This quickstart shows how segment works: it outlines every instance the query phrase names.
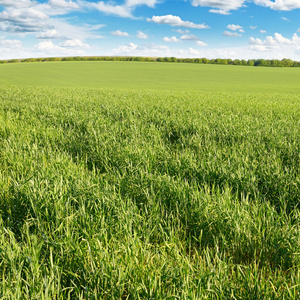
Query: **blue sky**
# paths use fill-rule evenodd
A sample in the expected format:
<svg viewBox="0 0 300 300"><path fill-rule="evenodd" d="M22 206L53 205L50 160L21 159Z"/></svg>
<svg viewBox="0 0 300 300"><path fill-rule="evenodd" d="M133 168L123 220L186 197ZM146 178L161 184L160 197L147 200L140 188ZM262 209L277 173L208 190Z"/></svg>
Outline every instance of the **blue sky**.
<svg viewBox="0 0 300 300"><path fill-rule="evenodd" d="M257 58L280 59L285 57L300 61L300 0L155 0L116 0L112 1L84 0L0 0L0 59L58 56L118 55L195 57L244 59Z"/></svg>

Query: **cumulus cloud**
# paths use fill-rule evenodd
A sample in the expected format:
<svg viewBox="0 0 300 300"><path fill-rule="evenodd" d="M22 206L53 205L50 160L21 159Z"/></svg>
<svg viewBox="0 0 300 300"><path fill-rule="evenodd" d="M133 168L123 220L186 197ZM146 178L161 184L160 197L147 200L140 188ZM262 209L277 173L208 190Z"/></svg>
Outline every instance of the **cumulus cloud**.
<svg viewBox="0 0 300 300"><path fill-rule="evenodd" d="M189 53L192 55L200 55L200 52L198 50L191 48L189 48Z"/></svg>
<svg viewBox="0 0 300 300"><path fill-rule="evenodd" d="M0 5L7 7L14 7L19 8L30 7L32 4L33 3L29 0L0 0Z"/></svg>
<svg viewBox="0 0 300 300"><path fill-rule="evenodd" d="M110 32L112 35L116 36L125 37L129 37L129 34L127 32L123 32L119 30L114 31Z"/></svg>
<svg viewBox="0 0 300 300"><path fill-rule="evenodd" d="M217 0L193 0L192 3L193 6L210 7L215 8L209 11L212 13L225 14L229 14L229 11L238 9L243 6L243 5L246 0L221 0L223 1Z"/></svg>
<svg viewBox="0 0 300 300"><path fill-rule="evenodd" d="M76 9L80 7L75 3L73 1L57 0L50 0L48 3L52 6L62 8L67 8Z"/></svg>
<svg viewBox="0 0 300 300"><path fill-rule="evenodd" d="M153 8L158 1L159 0L127 0L121 5L116 5L112 2L107 3L103 1L97 2L99 3L92 3L84 1L82 4L87 7L95 8L98 10L107 14L117 15L118 16L128 18L133 18L133 12L136 8L136 7L144 5Z"/></svg>
<svg viewBox="0 0 300 300"><path fill-rule="evenodd" d="M207 45L208 44L204 42L199 40L200 41L196 41L196 44L201 47L209 46Z"/></svg>
<svg viewBox="0 0 300 300"><path fill-rule="evenodd" d="M149 44L137 45L133 43L128 43L130 44L120 46L111 52L115 55L123 55L144 56L171 56L171 52L169 48L167 46L154 44Z"/></svg>
<svg viewBox="0 0 300 300"><path fill-rule="evenodd" d="M36 9L32 8L27 8L23 9L19 9L17 10L13 9L5 10L0 13L0 19L6 21L12 21L16 22L25 23L29 20L44 20L48 18L48 16L44 13Z"/></svg>
<svg viewBox="0 0 300 300"><path fill-rule="evenodd" d="M212 13L216 13L226 15L230 14L230 10L236 10L246 5L244 4L251 1L245 0L192 0L192 5L195 6L207 7L211 7L214 9L208 10ZM257 5L268 7L274 10L290 11L291 10L300 8L300 1L296 0L252 0Z"/></svg>
<svg viewBox="0 0 300 300"><path fill-rule="evenodd" d="M35 49L40 50L52 50L56 48L60 48L56 46L55 46L52 41L41 41L43 42L39 42L38 45L35 46Z"/></svg>
<svg viewBox="0 0 300 300"><path fill-rule="evenodd" d="M250 47L251 50L258 51L268 51L281 48L284 46L295 47L299 47L300 45L300 37L295 33L292 37L291 39L286 38L281 35L282 34L276 33L275 32L274 36L267 36L265 40L262 40L258 38L250 37L249 41Z"/></svg>
<svg viewBox="0 0 300 300"><path fill-rule="evenodd" d="M151 7L153 8L158 1L156 0L127 0L126 2L125 0L125 5L130 6L128 7L133 7L143 5L147 5L145 6Z"/></svg>
<svg viewBox="0 0 300 300"><path fill-rule="evenodd" d="M188 28L201 29L205 29L209 28L209 26L205 24L196 24L192 22L188 21L184 21L178 16L169 15L165 15L163 16L154 16L150 19L151 18L147 18L148 23L149 22L153 22L159 24L165 24L169 25L173 27L181 27Z"/></svg>
<svg viewBox="0 0 300 300"><path fill-rule="evenodd" d="M51 30L44 31L37 35L36 37L39 39L60 39L65 37L63 36L56 31L55 29L51 29Z"/></svg>
<svg viewBox="0 0 300 300"><path fill-rule="evenodd" d="M300 7L300 1L296 0L254 0L254 3L260 5L271 8L271 9L276 10L289 11L295 9L299 9Z"/></svg>
<svg viewBox="0 0 300 300"><path fill-rule="evenodd" d="M183 35L186 34L190 33L191 32L187 29L184 30L180 29L176 29L178 30L173 30L173 31Z"/></svg>
<svg viewBox="0 0 300 300"><path fill-rule="evenodd" d="M138 31L137 34L137 38L142 39L148 39L149 37L149 36L141 31Z"/></svg>
<svg viewBox="0 0 300 300"><path fill-rule="evenodd" d="M234 31L241 30L242 30L243 27L239 25L230 24L226 27L229 29Z"/></svg>
<svg viewBox="0 0 300 300"><path fill-rule="evenodd" d="M34 8L22 8L18 9L10 8L1 12L0 13L0 28L2 31L16 33L31 32L35 32L39 31L43 29L49 28L48 24L44 22L49 18L45 13L44 13Z"/></svg>
<svg viewBox="0 0 300 300"><path fill-rule="evenodd" d="M209 12L211 13L225 15L230 15L231 13L225 10L221 9L210 9Z"/></svg>
<svg viewBox="0 0 300 300"><path fill-rule="evenodd" d="M170 37L171 38L167 37L164 37L163 40L165 42L172 42L176 43L181 42L180 39L178 39L174 36Z"/></svg>
<svg viewBox="0 0 300 300"><path fill-rule="evenodd" d="M61 44L59 46L54 44L52 41L48 41L46 40L38 43L34 48L34 50L38 52L38 55L45 56L61 56L80 55L84 55L86 54L84 50L86 46L82 46L81 43L77 42L70 42L70 46L66 46L66 47Z"/></svg>
<svg viewBox="0 0 300 300"><path fill-rule="evenodd" d="M23 44L22 41L18 40L0 40L0 46L6 48L21 48Z"/></svg>
<svg viewBox="0 0 300 300"><path fill-rule="evenodd" d="M101 1L98 3L88 3L87 6L90 6L95 8L98 10L107 14L117 15L117 16L130 18L133 17L132 14L132 10L130 7L122 5L116 5L104 3L105 2Z"/></svg>
<svg viewBox="0 0 300 300"><path fill-rule="evenodd" d="M199 37L191 34L185 34L187 35L182 35L180 39L183 40L195 41L199 40Z"/></svg>
<svg viewBox="0 0 300 300"><path fill-rule="evenodd" d="M224 31L223 34L223 36L232 37L238 37L243 35L237 32L228 31Z"/></svg>
<svg viewBox="0 0 300 300"><path fill-rule="evenodd" d="M87 44L82 42L82 41L78 39L75 39L71 40L67 40L60 44L61 47L68 47L84 49L90 48L91 47Z"/></svg>

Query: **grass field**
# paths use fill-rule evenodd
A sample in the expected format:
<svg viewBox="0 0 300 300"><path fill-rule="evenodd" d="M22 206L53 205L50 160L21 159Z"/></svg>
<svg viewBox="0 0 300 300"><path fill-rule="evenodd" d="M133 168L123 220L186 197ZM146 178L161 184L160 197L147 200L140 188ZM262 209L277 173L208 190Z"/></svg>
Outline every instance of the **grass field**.
<svg viewBox="0 0 300 300"><path fill-rule="evenodd" d="M300 71L296 68L276 68L237 66L194 64L134 62L49 62L45 63L35 63L11 64L1 65L0 72L0 85L10 85L12 84L21 85L86 88L101 88L145 90L169 90L227 92L259 92L300 93L300 88L299 81Z"/></svg>
<svg viewBox="0 0 300 300"><path fill-rule="evenodd" d="M299 210L300 180L300 104L299 89L300 69L281 69L204 65L137 63L65 63L0 64L0 212L0 299L300 299L300 245Z"/></svg>

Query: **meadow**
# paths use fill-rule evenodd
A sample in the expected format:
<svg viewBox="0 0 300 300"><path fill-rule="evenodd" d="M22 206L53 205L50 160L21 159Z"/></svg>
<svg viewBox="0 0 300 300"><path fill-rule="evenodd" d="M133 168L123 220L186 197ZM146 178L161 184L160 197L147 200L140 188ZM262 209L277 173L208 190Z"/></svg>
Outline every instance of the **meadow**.
<svg viewBox="0 0 300 300"><path fill-rule="evenodd" d="M0 299L300 299L300 231L299 224L300 166L300 69L292 69L231 66L117 62L60 62L56 63L32 63L0 65L0 210Z"/></svg>

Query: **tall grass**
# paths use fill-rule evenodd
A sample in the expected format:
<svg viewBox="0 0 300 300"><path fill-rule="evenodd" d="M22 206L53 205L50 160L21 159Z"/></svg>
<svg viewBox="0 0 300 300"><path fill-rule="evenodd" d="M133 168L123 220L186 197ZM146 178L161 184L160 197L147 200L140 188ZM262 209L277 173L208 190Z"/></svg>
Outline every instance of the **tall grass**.
<svg viewBox="0 0 300 300"><path fill-rule="evenodd" d="M299 229L300 159L300 96L271 93L219 93L131 91L55 88L1 87L0 94L0 219L0 298L6 299L299 299L300 295L300 233Z"/></svg>

